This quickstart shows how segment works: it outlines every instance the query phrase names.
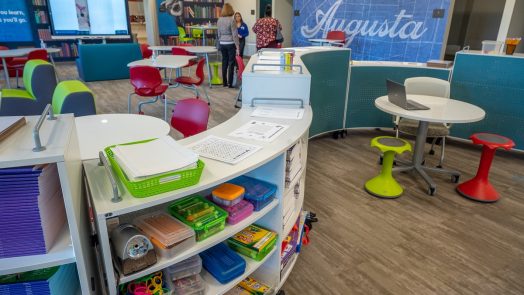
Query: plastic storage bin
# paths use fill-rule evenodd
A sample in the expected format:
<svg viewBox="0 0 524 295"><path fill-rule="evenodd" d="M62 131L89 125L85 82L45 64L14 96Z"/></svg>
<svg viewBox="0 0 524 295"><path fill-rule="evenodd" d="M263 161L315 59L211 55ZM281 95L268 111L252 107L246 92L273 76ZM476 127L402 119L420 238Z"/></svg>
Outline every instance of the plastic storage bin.
<svg viewBox="0 0 524 295"><path fill-rule="evenodd" d="M277 234L262 227L253 224L243 230L227 240L230 247L236 251L255 260L260 261L274 248L277 240Z"/></svg>
<svg viewBox="0 0 524 295"><path fill-rule="evenodd" d="M503 45L504 45L504 42L498 41L494 41L484 40L486 41L482 41L482 53L485 54L501 54Z"/></svg>
<svg viewBox="0 0 524 295"><path fill-rule="evenodd" d="M228 183L224 183L212 191L213 201L218 204L224 206L232 206L238 204L243 198L245 189L242 187L234 184Z"/></svg>
<svg viewBox="0 0 524 295"><path fill-rule="evenodd" d="M240 200L242 201L237 204L229 207L221 207L228 212L228 214L227 223L232 225L236 224L250 216L253 212L254 208L253 204L245 200Z"/></svg>
<svg viewBox="0 0 524 295"><path fill-rule="evenodd" d="M230 290L223 295L252 295L252 293L246 290L239 286L235 286Z"/></svg>
<svg viewBox="0 0 524 295"><path fill-rule="evenodd" d="M157 211L139 217L134 221L135 225L141 229L150 239L158 255L162 257L172 257L178 253L195 245L195 234L194 230L175 218L171 216L167 213L162 211Z"/></svg>
<svg viewBox="0 0 524 295"><path fill-rule="evenodd" d="M204 281L201 277L199 273L195 275L191 276L180 279L172 282L172 288L175 294L180 295L205 295L205 285Z"/></svg>
<svg viewBox="0 0 524 295"><path fill-rule="evenodd" d="M271 289L270 287L250 277L247 277L239 283L239 286L244 289L250 292L250 294L255 295L266 295L270 294L272 290Z"/></svg>
<svg viewBox="0 0 524 295"><path fill-rule="evenodd" d="M241 275L245 272L246 264L245 260L234 251L229 248L226 244L221 243L201 253L203 267L220 283L225 284L231 281Z"/></svg>
<svg viewBox="0 0 524 295"><path fill-rule="evenodd" d="M244 199L250 202L254 205L254 210L259 211L267 205L272 201L275 195L277 189L276 185L263 181L253 178L245 176L241 176L229 182L244 187L245 189Z"/></svg>
<svg viewBox="0 0 524 295"><path fill-rule="evenodd" d="M169 279L173 281L198 274L200 274L202 267L202 263L201 259L199 255L194 256L189 258L183 261L171 266L166 268L164 272Z"/></svg>
<svg viewBox="0 0 524 295"><path fill-rule="evenodd" d="M190 196L176 201L169 206L169 213L192 228L195 232L197 241L201 241L218 232L224 229L226 220L228 213L218 206L200 196Z"/></svg>

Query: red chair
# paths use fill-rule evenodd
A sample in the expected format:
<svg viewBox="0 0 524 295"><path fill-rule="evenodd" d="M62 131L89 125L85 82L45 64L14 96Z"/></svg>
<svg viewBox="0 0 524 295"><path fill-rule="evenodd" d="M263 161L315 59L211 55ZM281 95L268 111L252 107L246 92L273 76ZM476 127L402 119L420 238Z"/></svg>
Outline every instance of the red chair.
<svg viewBox="0 0 524 295"><path fill-rule="evenodd" d="M155 97L152 99L147 101L143 101L138 104L138 114L144 114L141 110L142 105L154 103L160 98L164 100L164 120L167 121L167 106L168 102L165 93L169 86L168 84L164 84L160 72L157 68L148 66L135 66L130 68L130 81L134 88L134 92L129 94L128 99L128 113L131 113L131 97L135 94L141 97Z"/></svg>
<svg viewBox="0 0 524 295"><path fill-rule="evenodd" d="M198 99L199 97L198 87L202 86L205 78L204 75L205 58L203 58L198 61L196 72L196 77L184 76L178 77L174 80L176 84L172 87L175 88L181 86L188 89L192 89L195 93ZM210 100L205 87L201 87L204 91L207 101L210 106Z"/></svg>
<svg viewBox="0 0 524 295"><path fill-rule="evenodd" d="M494 202L499 200L500 196L489 181L488 177L490 168L495 154L496 149L501 148L508 150L515 146L515 143L510 139L499 135L486 133L475 133L470 138L474 144L478 144L483 145L483 149L477 173L474 178L458 185L456 189L462 196L480 202Z"/></svg>
<svg viewBox="0 0 524 295"><path fill-rule="evenodd" d="M242 83L242 75L245 68L244 62L242 57L240 56L236 56L236 61L238 69L237 76L237 85L240 85L238 94L237 95L235 104L235 108L240 108L241 106L242 99L241 98L242 86L241 81Z"/></svg>
<svg viewBox="0 0 524 295"><path fill-rule="evenodd" d="M16 78L17 88L19 88L19 77L23 75L23 70L25 65L28 60L32 60L39 59L43 60L48 61L48 54L47 50L43 49L38 49L31 51L26 58L13 59L10 65L7 66L8 70L14 70L16 75Z"/></svg>
<svg viewBox="0 0 524 295"><path fill-rule="evenodd" d="M173 111L171 122L172 127L182 133L185 138L207 130L207 126L210 112L209 106L204 102L197 98L190 98L188 99L183 99L178 101Z"/></svg>
<svg viewBox="0 0 524 295"><path fill-rule="evenodd" d="M181 43L177 45L179 46L186 47L190 47L194 45L190 43Z"/></svg>
<svg viewBox="0 0 524 295"><path fill-rule="evenodd" d="M337 40L341 40L337 43L341 43L342 45L342 46L346 43L346 39L345 32L343 31L329 31L327 34L326 39Z"/></svg>
<svg viewBox="0 0 524 295"><path fill-rule="evenodd" d="M143 58L146 59L150 58L153 54L153 51L149 49L149 44L145 43L141 44L140 43L140 48L142 55Z"/></svg>
<svg viewBox="0 0 524 295"><path fill-rule="evenodd" d="M196 56L185 49L176 47L173 47L172 50L172 55L190 56ZM184 68L190 67L196 64L197 64L197 62L193 60L190 60L187 66L184 66Z"/></svg>

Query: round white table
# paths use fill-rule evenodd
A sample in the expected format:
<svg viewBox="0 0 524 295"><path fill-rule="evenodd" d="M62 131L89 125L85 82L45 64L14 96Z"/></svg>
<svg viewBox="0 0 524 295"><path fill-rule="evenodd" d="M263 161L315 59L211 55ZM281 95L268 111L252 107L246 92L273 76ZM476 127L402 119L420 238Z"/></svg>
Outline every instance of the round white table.
<svg viewBox="0 0 524 295"><path fill-rule="evenodd" d="M100 115L94 115L74 118L76 126L81 158L83 160L95 159L99 158L99 152L105 148L112 145L138 141L164 136L169 134L170 130L170 125L166 122L160 119L146 115L126 114L104 114Z"/></svg>
<svg viewBox="0 0 524 295"><path fill-rule="evenodd" d="M474 105L464 102L447 98L419 95L407 95L407 98L422 104L430 108L429 110L406 110L388 101L388 96L384 96L380 97L375 100L375 106L386 113L404 118L411 119L419 121L414 151L412 161L405 167L397 167L393 169L395 172L415 170L425 181L429 186L428 194L433 195L436 190L436 184L426 172L427 171L452 175L457 182L460 176L460 172L446 169L429 167L423 165L424 149L426 141L428 128L430 122L439 123L468 123L480 121L485 117L485 111Z"/></svg>
<svg viewBox="0 0 524 295"><path fill-rule="evenodd" d="M342 40L329 39L323 38L311 38L313 39L308 39L308 41L314 44L319 44L319 46L324 46L325 44L330 45L339 45L344 44L340 41Z"/></svg>
<svg viewBox="0 0 524 295"><path fill-rule="evenodd" d="M0 58L2 59L2 63L4 72L4 76L6 81L6 84L7 88L11 88L9 76L7 68L6 58L22 57L28 55L31 51L36 50L42 48L22 48L20 49L19 49L0 50ZM50 60L54 67L54 60L52 54L60 52L62 50L59 48L45 48L49 56Z"/></svg>
<svg viewBox="0 0 524 295"><path fill-rule="evenodd" d="M211 72L209 60L209 54L214 53L218 53L217 48L212 46L181 46L166 45L162 46L151 46L147 47L154 52L154 55L158 55L159 52L171 52L172 48L182 48L191 53L196 55L203 56L206 60L206 65L208 73L208 79L209 87L212 87L211 80Z"/></svg>

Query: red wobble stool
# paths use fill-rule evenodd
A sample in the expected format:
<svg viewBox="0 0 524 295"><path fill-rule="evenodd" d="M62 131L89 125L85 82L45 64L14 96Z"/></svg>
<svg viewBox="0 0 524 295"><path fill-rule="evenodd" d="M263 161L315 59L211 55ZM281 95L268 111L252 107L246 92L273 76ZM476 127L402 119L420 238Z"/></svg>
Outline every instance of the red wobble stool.
<svg viewBox="0 0 524 295"><path fill-rule="evenodd" d="M500 199L499 195L489 181L488 177L490 168L497 148L503 148L508 150L515 146L515 143L510 139L499 135L486 133L475 133L470 138L474 144L479 144L483 145L483 149L478 170L476 176L472 179L458 185L456 189L462 196L480 202L495 202Z"/></svg>

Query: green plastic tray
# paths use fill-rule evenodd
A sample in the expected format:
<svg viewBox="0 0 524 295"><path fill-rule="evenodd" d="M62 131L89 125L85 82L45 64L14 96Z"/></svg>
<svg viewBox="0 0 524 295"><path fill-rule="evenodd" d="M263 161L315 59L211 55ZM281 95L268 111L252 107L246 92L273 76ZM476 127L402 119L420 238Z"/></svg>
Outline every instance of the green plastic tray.
<svg viewBox="0 0 524 295"><path fill-rule="evenodd" d="M198 160L196 168L174 172L166 173L139 181L130 181L125 174L115 159L111 149L117 145L106 147L104 150L111 165L117 176L122 182L131 194L133 196L139 198L143 198L179 189L197 184L199 182L204 166L204 161ZM127 145L138 144L148 142L155 139L147 140L123 144L119 145Z"/></svg>
<svg viewBox="0 0 524 295"><path fill-rule="evenodd" d="M257 251L253 249L247 247L238 243L234 240L230 239L227 240L228 245L234 250L239 253L246 256L251 258L257 261L261 261L262 259L268 255L275 246L279 236L275 236L275 237L265 248L260 251Z"/></svg>
<svg viewBox="0 0 524 295"><path fill-rule="evenodd" d="M196 239L198 242L203 240L221 231L225 228L225 223L228 216L227 212L215 204L207 200L200 196L196 195L178 200L174 202L169 206L168 210L170 214L180 220L187 225L194 229L196 234ZM187 220L185 215L179 213L175 207L180 204L189 200L190 199L195 199L213 208L219 215L213 220L204 224L196 224L193 222Z"/></svg>

